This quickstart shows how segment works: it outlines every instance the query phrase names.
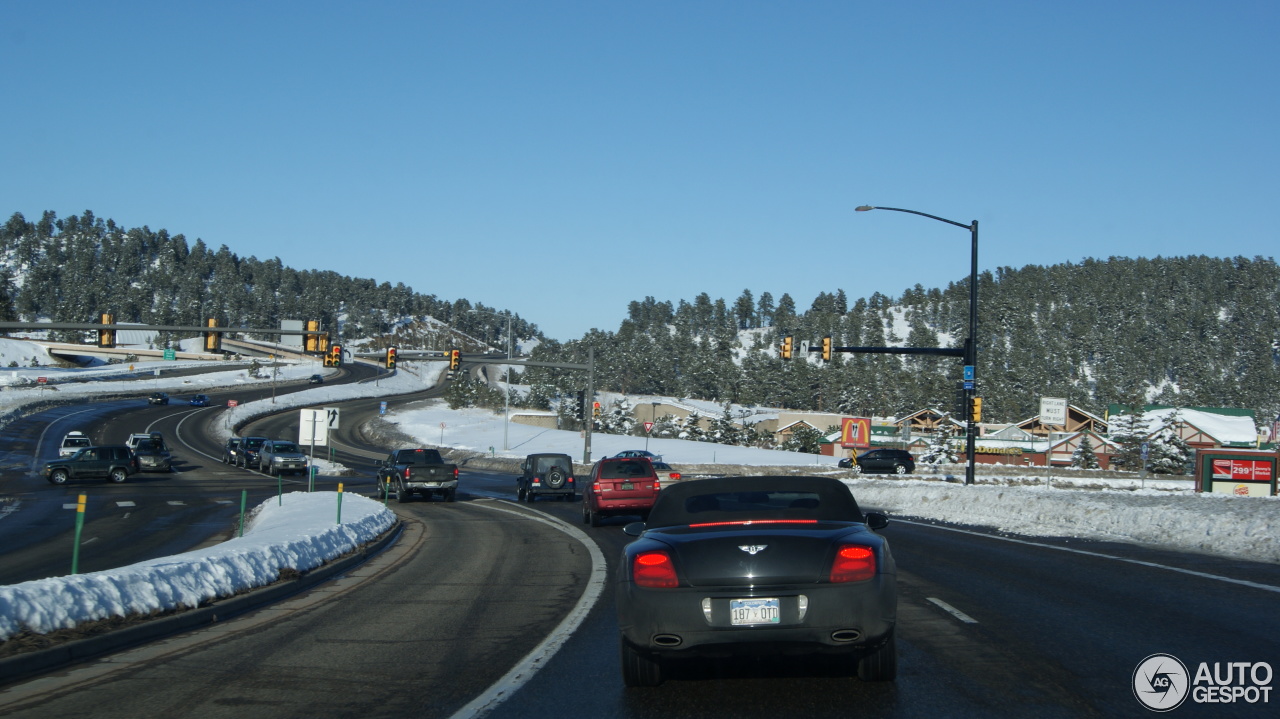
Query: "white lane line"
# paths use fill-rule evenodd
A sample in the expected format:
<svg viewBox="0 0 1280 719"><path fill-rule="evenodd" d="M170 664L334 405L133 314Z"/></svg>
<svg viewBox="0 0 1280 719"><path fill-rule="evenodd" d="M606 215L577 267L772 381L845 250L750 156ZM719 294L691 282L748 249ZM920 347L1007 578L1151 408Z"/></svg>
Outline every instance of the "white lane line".
<svg viewBox="0 0 1280 719"><path fill-rule="evenodd" d="M597 546L586 534L569 524L548 515L539 516L499 506L510 502L503 500L495 503L476 502L471 505L507 513L541 522L567 534L585 546L591 557L591 573L585 590L574 607L551 633L502 677L475 699L457 711L450 719L471 719L487 713L509 698L544 666L583 622L603 591L607 570L605 559Z"/></svg>
<svg viewBox="0 0 1280 719"><path fill-rule="evenodd" d="M93 542L97 540L99 538L95 537L92 537L82 542L81 541L81 546L83 546Z"/></svg>
<svg viewBox="0 0 1280 719"><path fill-rule="evenodd" d="M63 509L77 509L78 505L77 503L64 503L62 506Z"/></svg>
<svg viewBox="0 0 1280 719"><path fill-rule="evenodd" d="M131 501L117 501L116 503L118 507L134 507L136 506L135 502Z"/></svg>
<svg viewBox="0 0 1280 719"><path fill-rule="evenodd" d="M185 502L178 500L171 500L166 503L172 506L184 506Z"/></svg>
<svg viewBox="0 0 1280 719"><path fill-rule="evenodd" d="M978 624L976 620L966 614L940 599L931 597L926 600L936 605L962 622L972 624Z"/></svg>
<svg viewBox="0 0 1280 719"><path fill-rule="evenodd" d="M225 505L228 504L233 504L233 500L215 500L216 503Z"/></svg>
<svg viewBox="0 0 1280 719"><path fill-rule="evenodd" d="M900 519L892 520L905 524L965 534L995 540L1060 551L1122 562L1179 573L1272 592L1280 593L1280 586L1269 585L1191 570L1140 560L1071 548L966 530Z"/></svg>

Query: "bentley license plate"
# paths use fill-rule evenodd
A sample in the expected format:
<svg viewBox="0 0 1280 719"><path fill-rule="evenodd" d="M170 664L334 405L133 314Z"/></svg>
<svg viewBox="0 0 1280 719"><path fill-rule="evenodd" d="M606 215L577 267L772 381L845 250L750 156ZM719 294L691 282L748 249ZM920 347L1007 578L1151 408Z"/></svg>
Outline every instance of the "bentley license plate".
<svg viewBox="0 0 1280 719"><path fill-rule="evenodd" d="M780 624L780 602L778 598L753 598L749 599L730 599L731 622L733 626L764 624Z"/></svg>

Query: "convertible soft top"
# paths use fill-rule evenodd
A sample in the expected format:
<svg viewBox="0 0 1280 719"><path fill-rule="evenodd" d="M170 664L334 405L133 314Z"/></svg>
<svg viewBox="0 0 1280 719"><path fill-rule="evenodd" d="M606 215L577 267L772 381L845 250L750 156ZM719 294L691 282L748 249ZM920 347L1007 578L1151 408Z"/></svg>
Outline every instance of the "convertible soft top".
<svg viewBox="0 0 1280 719"><path fill-rule="evenodd" d="M662 491L646 522L646 528L652 528L754 520L797 519L827 521L864 522L864 518L849 488L841 481L827 477L785 476L762 476L758 477L730 477L681 481Z"/></svg>

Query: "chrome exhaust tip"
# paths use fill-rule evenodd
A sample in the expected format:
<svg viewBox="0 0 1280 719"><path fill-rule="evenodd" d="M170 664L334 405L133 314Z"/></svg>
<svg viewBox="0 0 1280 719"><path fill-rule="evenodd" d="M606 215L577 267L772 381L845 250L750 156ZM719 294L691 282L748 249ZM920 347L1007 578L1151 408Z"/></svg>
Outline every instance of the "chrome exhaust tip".
<svg viewBox="0 0 1280 719"><path fill-rule="evenodd" d="M843 629L832 632L831 637L833 641L845 643L856 641L862 638L862 632L856 629Z"/></svg>
<svg viewBox="0 0 1280 719"><path fill-rule="evenodd" d="M659 634L653 636L652 640L653 644L664 647L675 647L681 645L683 640L680 636L672 634Z"/></svg>

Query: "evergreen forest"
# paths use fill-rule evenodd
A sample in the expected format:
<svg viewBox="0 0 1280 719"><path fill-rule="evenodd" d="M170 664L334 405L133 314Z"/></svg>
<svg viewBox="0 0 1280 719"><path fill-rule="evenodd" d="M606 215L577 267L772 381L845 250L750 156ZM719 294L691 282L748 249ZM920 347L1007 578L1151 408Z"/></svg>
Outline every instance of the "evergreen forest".
<svg viewBox="0 0 1280 719"><path fill-rule="evenodd" d="M1098 258L1050 266L1002 267L979 276L978 388L987 421L1018 421L1037 414L1040 396L1061 397L1100 416L1108 404L1128 402L1145 392L1147 401L1171 406L1251 408L1264 421L1280 414L1280 269L1272 257ZM706 294L675 302L646 297L632 302L616 331L594 330L568 343L545 339L534 325L512 312L515 336L539 341L532 354L536 360L583 363L594 350L597 389L628 394L652 394L867 416L893 416L928 407L954 412L962 366L957 358L839 353L827 364L816 356L784 362L776 349L783 335L816 345L827 335L839 346L959 347L968 324L968 276L943 288L913 286L896 298L880 294L850 299L842 289L820 292L807 309L799 308L792 297L745 289L735 300L713 299ZM127 229L87 212L62 219L47 211L34 223L16 212L0 230L0 319L94 322L101 311L113 311L116 321L197 326L211 316L224 326L277 327L281 319L317 319L347 338L395 337L403 349L447 349L412 345L402 329L418 320L443 322L498 350L506 345L504 312L465 299L443 300L399 284L285 267L278 258L259 260L147 227ZM533 386L536 406L585 388L582 373L528 367L523 382ZM88 335L71 332L57 338L88 342Z"/></svg>

